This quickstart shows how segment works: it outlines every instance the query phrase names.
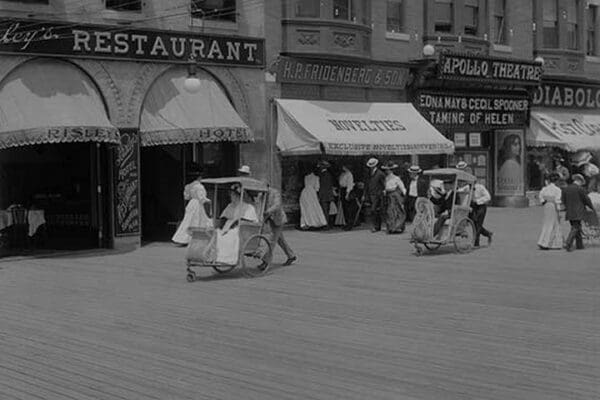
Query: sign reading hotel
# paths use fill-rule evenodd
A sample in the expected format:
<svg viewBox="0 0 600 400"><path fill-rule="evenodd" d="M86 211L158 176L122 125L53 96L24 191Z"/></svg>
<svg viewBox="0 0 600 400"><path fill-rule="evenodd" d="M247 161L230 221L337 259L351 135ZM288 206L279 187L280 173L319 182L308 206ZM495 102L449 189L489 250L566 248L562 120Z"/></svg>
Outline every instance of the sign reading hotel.
<svg viewBox="0 0 600 400"><path fill-rule="evenodd" d="M229 65L251 67L263 67L265 62L264 43L262 39L154 30L141 30L122 27L81 24L0 18L0 53L23 54L112 59L123 59L137 61L168 62L187 62L192 54L200 64Z"/></svg>
<svg viewBox="0 0 600 400"><path fill-rule="evenodd" d="M522 127L526 124L529 107L529 101L526 97L510 96L483 96L471 94L458 95L435 92L421 92L418 96L418 108L424 117L435 126L469 130L508 128Z"/></svg>
<svg viewBox="0 0 600 400"><path fill-rule="evenodd" d="M467 55L443 54L440 59L439 74L442 79L471 80L486 81L498 83L517 83L523 85L539 85L542 76L543 70L542 66L538 63L527 61L521 61L499 58L487 58Z"/></svg>
<svg viewBox="0 0 600 400"><path fill-rule="evenodd" d="M566 108L589 109L600 109L600 86L560 83L544 83L534 91L533 101L532 106Z"/></svg>
<svg viewBox="0 0 600 400"><path fill-rule="evenodd" d="M408 69L383 65L342 63L335 63L327 61L298 59L281 56L279 60L277 75L277 81L287 83L296 83L324 85L331 84L346 86L393 88L404 89L408 73Z"/></svg>

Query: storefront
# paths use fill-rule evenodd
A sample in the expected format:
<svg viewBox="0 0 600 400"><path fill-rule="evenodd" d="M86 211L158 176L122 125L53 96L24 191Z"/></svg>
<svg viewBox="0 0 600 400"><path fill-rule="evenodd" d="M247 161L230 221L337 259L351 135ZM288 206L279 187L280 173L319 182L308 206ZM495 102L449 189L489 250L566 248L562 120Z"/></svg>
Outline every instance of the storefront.
<svg viewBox="0 0 600 400"><path fill-rule="evenodd" d="M537 193L543 184L543 175L556 169L557 160L564 160L563 164L573 173L578 172L585 172L585 163L600 165L600 84L591 82L581 82L550 80L545 80L542 84L534 93L530 125L527 131L527 152L528 166L527 170L528 196L534 204L537 198ZM585 152L589 152L592 157L588 160L580 156Z"/></svg>
<svg viewBox="0 0 600 400"><path fill-rule="evenodd" d="M248 101L264 82L264 41L260 39L166 31L132 29L58 22L7 19L1 20L0 71L0 211L19 204L25 208L25 217L43 214L44 247L50 248L128 247L139 245L142 232L148 232L148 239L166 239L184 213L183 186L191 177L187 172L201 168L208 176L231 175L241 163L250 165L258 176L265 174L264 104ZM185 85L192 54L195 58L197 80L191 88ZM0 212L1 231L7 233L7 225L14 225L15 215ZM35 234L26 240L28 248L37 245ZM29 229L38 222L24 221Z"/></svg>
<svg viewBox="0 0 600 400"><path fill-rule="evenodd" d="M415 105L426 119L455 144L456 152L446 160L448 166L453 166L463 159L469 166L469 171L478 177L490 190L494 198L493 203L500 206L527 206L525 191L525 131L529 122L531 90L537 87L541 78L541 66L532 62L446 53L432 64L436 75L415 88L413 99ZM420 158L420 162L426 168L439 161Z"/></svg>
<svg viewBox="0 0 600 400"><path fill-rule="evenodd" d="M410 165L415 154L448 154L453 152L453 144L440 135L406 100L405 86L408 75L408 68L390 63L386 64L341 62L336 60L283 57L278 59L277 81L280 85L280 96L274 99L273 125L281 168L282 189L285 208L292 220L296 221L299 213L299 197L304 185L304 177L314 169L318 161L327 160L331 165L330 171L336 183L342 165L348 166L354 177L354 182L364 182L366 178L366 160L375 155L383 161L392 160L399 165Z"/></svg>

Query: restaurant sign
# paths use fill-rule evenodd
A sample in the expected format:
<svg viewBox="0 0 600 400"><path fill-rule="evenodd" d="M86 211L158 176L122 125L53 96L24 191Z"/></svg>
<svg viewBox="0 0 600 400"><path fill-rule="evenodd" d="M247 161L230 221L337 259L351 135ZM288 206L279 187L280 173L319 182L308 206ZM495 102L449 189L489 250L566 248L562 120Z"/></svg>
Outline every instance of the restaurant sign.
<svg viewBox="0 0 600 400"><path fill-rule="evenodd" d="M492 82L499 83L515 83L523 85L539 85L543 71L542 65L531 61L516 60L501 58L493 58L469 55L455 54L448 53L441 56L439 68L439 74L442 79L457 80L471 80Z"/></svg>
<svg viewBox="0 0 600 400"><path fill-rule="evenodd" d="M533 101L532 106L583 109L600 109L600 86L579 84L557 83L544 83L534 91Z"/></svg>
<svg viewBox="0 0 600 400"><path fill-rule="evenodd" d="M417 107L428 121L438 127L443 127L470 130L522 127L527 123L529 104L528 98L524 96L487 96L471 94L451 94L436 92L420 92L417 99Z"/></svg>
<svg viewBox="0 0 600 400"><path fill-rule="evenodd" d="M376 87L392 89L404 89L409 69L385 65L350 63L343 63L318 60L301 59L282 56L278 59L277 81L287 83L295 83L368 87Z"/></svg>
<svg viewBox="0 0 600 400"><path fill-rule="evenodd" d="M187 62L192 54L200 64L209 64L254 67L263 67L265 62L264 43L262 39L156 30L142 30L125 27L30 20L24 19L0 18L0 53L77 57L179 63Z"/></svg>

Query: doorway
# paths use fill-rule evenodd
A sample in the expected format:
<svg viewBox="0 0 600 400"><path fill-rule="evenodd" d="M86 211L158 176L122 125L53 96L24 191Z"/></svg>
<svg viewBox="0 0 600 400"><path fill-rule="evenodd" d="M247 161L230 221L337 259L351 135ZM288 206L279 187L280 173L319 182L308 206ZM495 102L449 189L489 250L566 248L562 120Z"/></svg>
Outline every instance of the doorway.
<svg viewBox="0 0 600 400"><path fill-rule="evenodd" d="M207 178L229 176L235 175L238 167L239 147L235 143L225 142L221 143L203 143L170 145L143 147L141 151L141 181L142 203L142 242L169 241L174 233L184 214L185 204L183 197L184 186L196 178L194 174L195 167L201 167L203 177Z"/></svg>

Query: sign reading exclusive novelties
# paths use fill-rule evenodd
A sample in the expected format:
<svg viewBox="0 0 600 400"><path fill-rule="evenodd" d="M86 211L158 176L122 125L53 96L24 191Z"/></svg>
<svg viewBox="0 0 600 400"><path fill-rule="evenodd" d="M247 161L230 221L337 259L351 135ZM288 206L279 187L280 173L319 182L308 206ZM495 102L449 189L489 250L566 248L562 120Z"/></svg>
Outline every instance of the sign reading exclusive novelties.
<svg viewBox="0 0 600 400"><path fill-rule="evenodd" d="M523 85L539 85L542 76L543 70L541 65L534 62L508 59L498 58L492 58L476 56L451 54L443 54L440 60L439 71L441 79L476 80L480 80L501 83L517 83Z"/></svg>
<svg viewBox="0 0 600 400"><path fill-rule="evenodd" d="M483 96L471 94L458 95L435 92L421 92L418 96L418 108L421 112L433 125L470 130L492 128L504 128L521 127L526 124L529 107L529 101L526 97L510 96Z"/></svg>
<svg viewBox="0 0 600 400"><path fill-rule="evenodd" d="M264 43L262 39L168 31L131 29L126 27L54 22L0 18L0 53L25 54L132 60L137 61L170 62L187 62L192 54L199 63L206 64L228 65L252 67L263 67L265 62Z"/></svg>
<svg viewBox="0 0 600 400"><path fill-rule="evenodd" d="M349 63L338 63L326 61L294 58L282 56L279 60L277 78L278 82L330 85L373 87L404 89L409 69L384 65Z"/></svg>

